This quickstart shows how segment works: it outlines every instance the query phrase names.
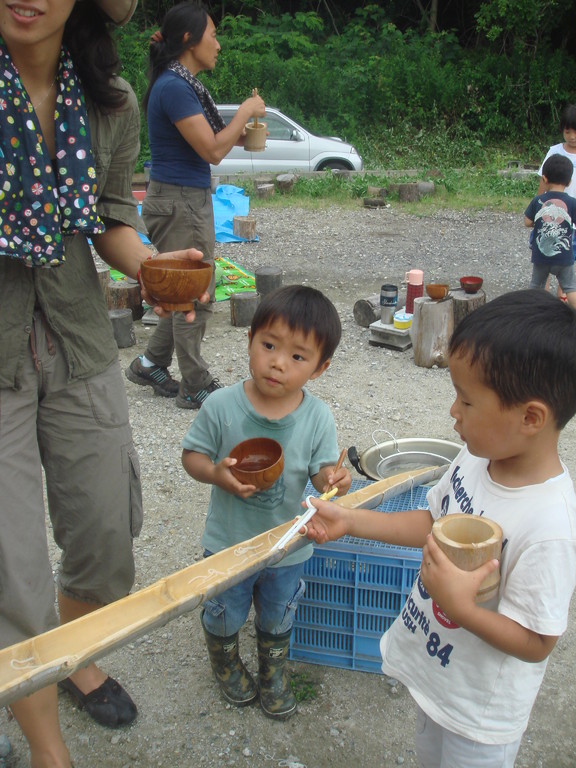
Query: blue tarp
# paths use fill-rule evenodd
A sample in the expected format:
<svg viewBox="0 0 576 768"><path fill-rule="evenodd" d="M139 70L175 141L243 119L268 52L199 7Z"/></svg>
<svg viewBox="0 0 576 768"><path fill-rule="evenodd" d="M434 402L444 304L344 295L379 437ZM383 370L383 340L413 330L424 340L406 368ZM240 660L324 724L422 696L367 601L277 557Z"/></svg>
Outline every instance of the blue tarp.
<svg viewBox="0 0 576 768"><path fill-rule="evenodd" d="M212 197L214 210L216 242L246 242L245 238L238 237L233 234L233 220L234 216L246 216L249 212L249 197L245 194L243 189L232 185L219 185ZM259 240L257 236L253 240L255 241Z"/></svg>
<svg viewBox="0 0 576 768"><path fill-rule="evenodd" d="M249 212L249 199L242 188L231 185L219 185L212 196L215 222L215 242L248 242L245 238L238 237L233 234L233 216L246 216ZM140 234L141 240L145 243L150 243L146 235ZM258 241L258 235L253 240ZM141 212L141 206L139 206L139 212Z"/></svg>

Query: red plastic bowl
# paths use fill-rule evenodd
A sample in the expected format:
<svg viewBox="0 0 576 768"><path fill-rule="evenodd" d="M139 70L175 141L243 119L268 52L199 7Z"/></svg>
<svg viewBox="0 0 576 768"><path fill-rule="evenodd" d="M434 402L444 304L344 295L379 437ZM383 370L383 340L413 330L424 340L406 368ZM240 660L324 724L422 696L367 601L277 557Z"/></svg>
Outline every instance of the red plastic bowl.
<svg viewBox="0 0 576 768"><path fill-rule="evenodd" d="M468 294L474 294L479 291L483 284L483 278L475 276L465 276L460 278L460 284L464 291Z"/></svg>

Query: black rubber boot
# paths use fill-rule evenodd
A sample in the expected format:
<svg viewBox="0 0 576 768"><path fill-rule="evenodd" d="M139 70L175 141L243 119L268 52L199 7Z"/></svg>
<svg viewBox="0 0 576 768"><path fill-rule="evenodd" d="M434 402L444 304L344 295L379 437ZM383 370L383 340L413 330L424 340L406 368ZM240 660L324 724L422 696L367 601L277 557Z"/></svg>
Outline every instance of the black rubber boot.
<svg viewBox="0 0 576 768"><path fill-rule="evenodd" d="M285 667L290 642L291 630L283 635L270 635L257 629L257 636L259 667L259 685L260 701L263 712L269 717L279 719L287 719L295 713L297 708L297 703L291 688Z"/></svg>
<svg viewBox="0 0 576 768"><path fill-rule="evenodd" d="M222 637L210 634L202 622L211 665L223 697L230 703L240 707L250 704L257 698L258 689L252 677L244 665L239 655L238 642L238 634L226 637Z"/></svg>

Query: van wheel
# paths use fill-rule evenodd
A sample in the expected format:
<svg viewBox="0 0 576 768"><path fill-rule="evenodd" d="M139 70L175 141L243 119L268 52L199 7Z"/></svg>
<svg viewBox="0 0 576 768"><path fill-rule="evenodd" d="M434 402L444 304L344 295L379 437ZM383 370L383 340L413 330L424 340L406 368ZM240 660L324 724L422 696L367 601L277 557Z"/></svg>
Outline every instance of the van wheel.
<svg viewBox="0 0 576 768"><path fill-rule="evenodd" d="M327 160L317 168L318 171L329 170L351 170L350 166L344 162L335 160Z"/></svg>

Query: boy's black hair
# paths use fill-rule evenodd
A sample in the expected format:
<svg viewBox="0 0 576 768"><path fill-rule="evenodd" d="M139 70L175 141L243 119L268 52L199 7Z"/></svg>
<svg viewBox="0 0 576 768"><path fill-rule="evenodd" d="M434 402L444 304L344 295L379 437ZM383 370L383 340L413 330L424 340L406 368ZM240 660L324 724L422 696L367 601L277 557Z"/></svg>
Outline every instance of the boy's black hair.
<svg viewBox="0 0 576 768"><path fill-rule="evenodd" d="M341 337L341 322L337 311L331 301L318 290L309 286L289 285L277 289L265 295L256 309L251 325L251 334L252 338L259 329L266 328L274 321L281 320L285 322L291 331L299 331L306 335L313 334L320 348L320 365L332 357Z"/></svg>
<svg viewBox="0 0 576 768"><path fill-rule="evenodd" d="M561 115L560 120L560 129L563 131L569 129L576 130L576 105L570 104L565 107Z"/></svg>
<svg viewBox="0 0 576 768"><path fill-rule="evenodd" d="M461 357L469 356L471 364L481 367L484 384L494 390L504 407L512 407L533 399L542 401L551 409L558 429L562 429L576 412L576 311L543 289L527 289L501 295L470 313L456 327L449 344L449 354Z"/></svg>
<svg viewBox="0 0 576 768"><path fill-rule="evenodd" d="M560 154L553 154L545 161L542 167L542 176L546 178L549 183L566 187L569 185L574 171L574 167L570 159Z"/></svg>

